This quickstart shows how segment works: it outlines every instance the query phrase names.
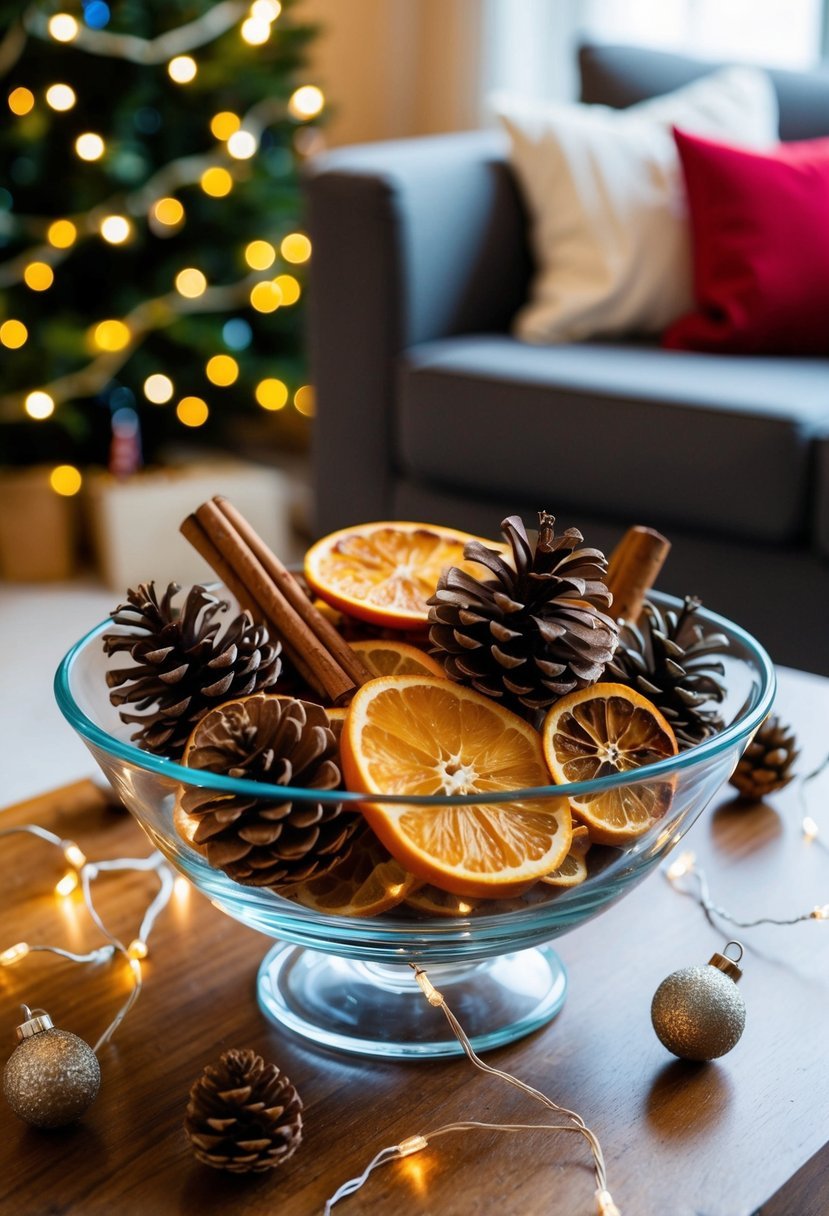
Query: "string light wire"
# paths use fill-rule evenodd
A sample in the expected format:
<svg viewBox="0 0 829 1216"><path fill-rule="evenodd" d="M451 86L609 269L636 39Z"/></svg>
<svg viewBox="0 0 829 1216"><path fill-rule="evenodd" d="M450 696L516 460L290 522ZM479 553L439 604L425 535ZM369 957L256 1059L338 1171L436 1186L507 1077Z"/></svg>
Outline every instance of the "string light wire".
<svg viewBox="0 0 829 1216"><path fill-rule="evenodd" d="M138 998L143 986L141 961L148 953L147 941L158 916L168 904L174 888L174 875L159 851L155 851L146 858L120 858L90 863L77 844L35 824L26 824L0 830L0 837L16 834L29 834L59 849L78 875L86 908L93 922L109 944L84 954L77 953L49 944L19 942L0 953L0 966L11 966L33 952L48 952L78 964L109 962L118 954L128 963L132 983L129 994L92 1049L95 1054L110 1041ZM144 914L136 938L127 945L107 928L94 905L91 885L103 872L153 872L159 880L159 889Z"/></svg>
<svg viewBox="0 0 829 1216"><path fill-rule="evenodd" d="M811 920L829 920L829 904L815 906L809 911L792 917L784 918L765 916L746 921L740 919L713 902L705 873L696 863L696 856L691 852L685 852L663 869L665 876L678 893L692 898L698 903L710 925L720 931L717 920L724 921L739 928L752 928L764 925L789 926Z"/></svg>
<svg viewBox="0 0 829 1216"><path fill-rule="evenodd" d="M485 1130L509 1133L544 1130L579 1134L589 1142L594 1161L594 1171L597 1187L595 1194L598 1216L622 1216L607 1188L605 1160L598 1139L579 1114L557 1104L541 1092L511 1074L488 1065L478 1056L460 1023L447 1004L443 995L433 985L423 967L410 963L417 983L430 1004L441 1009L468 1059L478 1069L515 1087L547 1108L565 1117L571 1122L556 1124L503 1124L474 1121L453 1122L426 1133L420 1133L407 1137L398 1144L385 1147L378 1152L360 1175L347 1181L325 1202L324 1216L329 1216L334 1204L361 1189L374 1169L391 1161L407 1157L427 1147L431 1141L452 1132L472 1130Z"/></svg>

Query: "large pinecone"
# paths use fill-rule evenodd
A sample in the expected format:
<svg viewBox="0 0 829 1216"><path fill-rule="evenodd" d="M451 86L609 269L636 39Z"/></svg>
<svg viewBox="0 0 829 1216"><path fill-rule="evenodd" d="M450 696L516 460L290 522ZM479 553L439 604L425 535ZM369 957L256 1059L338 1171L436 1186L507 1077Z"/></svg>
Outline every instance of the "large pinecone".
<svg viewBox="0 0 829 1216"><path fill-rule="evenodd" d="M281 642L272 643L264 626L256 625L246 611L231 620L220 635L221 622L213 619L229 606L199 585L191 588L179 613L172 602L180 587L172 582L159 602L153 581L127 591L127 601L111 613L112 621L129 631L103 635L105 655L128 652L135 665L107 671L106 677L113 705L134 704L141 714L119 712L123 722L140 726L131 738L146 750L178 760L195 723L213 706L229 698L242 696L273 685L281 672Z"/></svg>
<svg viewBox="0 0 829 1216"><path fill-rule="evenodd" d="M799 754L794 733L776 716L769 716L760 727L744 753L730 779L744 799L761 802L768 795L785 787L794 778L793 767Z"/></svg>
<svg viewBox="0 0 829 1216"><path fill-rule="evenodd" d="M697 598L688 596L680 613L673 610L662 611L649 601L645 602L638 626L630 622L622 624L618 648L607 670L608 677L634 688L653 702L671 725L680 749L686 749L704 740L723 728L723 719L710 703L723 701L725 693L723 664L715 658L728 648L728 639L719 632L706 632L696 616L701 603Z"/></svg>
<svg viewBox="0 0 829 1216"><path fill-rule="evenodd" d="M203 1164L233 1172L262 1172L284 1163L294 1154L302 1139L302 1103L296 1090L287 1077L273 1064L267 1064L255 1051L234 1049L224 1053L216 1064L207 1066L191 1088L184 1124L196 1156Z"/></svg>
<svg viewBox="0 0 829 1216"><path fill-rule="evenodd" d="M493 576L478 578L456 567L443 571L430 605L430 639L449 676L517 709L536 711L546 708L566 693L598 681L615 649L618 626L601 609L609 607L611 598L605 582L607 563L601 551L583 547L583 536L573 527L556 537L553 516L541 512L537 542L533 548L518 515L504 520L501 528L512 549L514 570L499 552L473 541L464 548L464 560L480 563Z"/></svg>
<svg viewBox="0 0 829 1216"><path fill-rule="evenodd" d="M179 795L179 805L190 842L203 850L210 865L222 870L237 882L250 886L275 887L323 874L346 855L361 816L343 811L341 802L312 799L307 801L280 800L188 787ZM324 709L315 704L268 694L258 694L217 707L199 721L182 759L186 766L273 785L290 785L325 793L341 786L337 744Z"/></svg>

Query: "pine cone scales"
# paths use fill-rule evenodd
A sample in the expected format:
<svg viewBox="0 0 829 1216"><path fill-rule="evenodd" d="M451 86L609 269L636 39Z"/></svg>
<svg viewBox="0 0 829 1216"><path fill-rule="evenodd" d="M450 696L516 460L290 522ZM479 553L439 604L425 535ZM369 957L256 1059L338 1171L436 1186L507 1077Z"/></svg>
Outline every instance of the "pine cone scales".
<svg viewBox="0 0 829 1216"><path fill-rule="evenodd" d="M618 640L616 623L601 610L610 606L610 594L604 581L607 565L601 551L582 547L583 535L572 527L555 537L553 516L541 512L537 544L532 547L520 518L512 515L501 526L513 552L514 571L498 552L472 541L464 549L464 559L481 564L493 577L480 579L456 567L443 572L430 603L430 639L451 678L512 705L533 711L545 708L566 693L599 680Z"/></svg>
<svg viewBox="0 0 829 1216"><path fill-rule="evenodd" d="M232 696L242 696L273 685L281 673L280 643L271 643L266 630L255 623L246 611L232 619L220 635L222 622L213 619L226 611L228 605L198 585L189 590L179 615L172 605L179 586L172 582L159 602L153 582L128 590L127 601L111 614L114 623L129 629L128 633L106 633L102 639L106 656L128 651L135 665L108 671L106 677L113 705L134 704L139 713L119 713L123 721L141 727L131 737L145 750L178 759L196 722L214 705Z"/></svg>
<svg viewBox="0 0 829 1216"><path fill-rule="evenodd" d="M287 1161L297 1149L302 1139L302 1103L296 1090L287 1077L273 1064L268 1064L252 1050L230 1050L222 1055L217 1064L208 1066L191 1088L184 1124L196 1156L204 1164L234 1172L264 1172Z"/></svg>
<svg viewBox="0 0 829 1216"><path fill-rule="evenodd" d="M784 788L794 777L793 766L799 755L794 733L775 715L769 717L760 727L746 749L730 779L743 798L760 801L772 793Z"/></svg>
<svg viewBox="0 0 829 1216"><path fill-rule="evenodd" d="M706 632L694 616L701 604L697 598L688 596L680 613L670 609L663 612L646 600L639 626L628 621L621 626L619 645L607 671L608 676L637 690L652 701L671 725L681 749L691 747L721 730L724 724L721 716L710 704L722 701L725 695L723 664L714 657L728 648L728 639L718 632Z"/></svg>
<svg viewBox="0 0 829 1216"><path fill-rule="evenodd" d="M323 800L294 802L188 787L181 792L179 800L192 844L204 850L209 864L244 885L271 887L301 881L324 873L345 856L361 817L342 812L342 803ZM199 722L182 759L186 766L273 785L293 785L324 794L341 786L337 743L324 709L311 703L265 694L258 694L217 707Z"/></svg>

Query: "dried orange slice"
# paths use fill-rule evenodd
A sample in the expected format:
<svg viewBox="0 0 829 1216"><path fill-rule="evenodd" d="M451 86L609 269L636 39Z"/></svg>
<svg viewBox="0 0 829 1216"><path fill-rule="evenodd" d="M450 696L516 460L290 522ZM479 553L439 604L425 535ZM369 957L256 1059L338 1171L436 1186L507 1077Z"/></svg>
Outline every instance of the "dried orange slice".
<svg viewBox="0 0 829 1216"><path fill-rule="evenodd" d="M446 678L443 668L436 660L423 651L408 643L379 639L352 641L351 647L361 658L367 667L376 677L396 675L431 675Z"/></svg>
<svg viewBox="0 0 829 1216"><path fill-rule="evenodd" d="M637 691L623 685L601 682L564 696L548 710L542 730L544 751L550 771L557 783L581 782L632 770L677 754L677 741L669 724L656 707ZM674 782L670 777L651 782L618 787L570 801L573 812L588 828L593 842L622 846L646 832L666 811L671 801Z"/></svg>
<svg viewBox="0 0 829 1216"><path fill-rule="evenodd" d="M570 849L571 817L566 799L538 799L488 804L486 794L550 784L539 735L528 723L487 697L440 677L399 676L374 679L359 688L348 710L341 741L342 767L347 786L353 790L405 795L480 794L482 802L463 807L417 806L365 802L362 812L386 848L406 870L444 890L463 896L496 897L519 894L559 865Z"/></svg>
<svg viewBox="0 0 829 1216"><path fill-rule="evenodd" d="M381 626L403 629L425 628L428 618L427 600L434 594L441 571L447 566L456 566L480 575L488 573L477 563L466 563L463 558L464 545L479 538L450 528L409 522L378 522L342 529L321 539L306 554L304 569L306 580L318 596L344 613ZM500 549L501 545L484 540L487 545Z"/></svg>
<svg viewBox="0 0 829 1216"><path fill-rule="evenodd" d="M558 868L541 879L542 883L556 887L567 888L579 885L587 878L587 870L586 859L591 843L588 827L579 824L573 828L572 838L570 850Z"/></svg>
<svg viewBox="0 0 829 1216"><path fill-rule="evenodd" d="M279 894L323 914L335 916L370 917L378 915L398 905L420 886L420 881L405 871L388 853L371 831L366 829L356 839L349 855L341 862L323 875L281 888Z"/></svg>

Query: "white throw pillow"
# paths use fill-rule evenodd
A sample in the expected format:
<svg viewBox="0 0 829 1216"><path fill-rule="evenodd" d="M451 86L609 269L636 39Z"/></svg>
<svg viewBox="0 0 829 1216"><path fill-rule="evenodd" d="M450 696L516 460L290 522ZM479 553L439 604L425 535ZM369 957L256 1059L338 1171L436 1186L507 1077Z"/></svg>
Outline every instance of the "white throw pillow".
<svg viewBox="0 0 829 1216"><path fill-rule="evenodd" d="M531 241L537 267L529 302L518 312L514 326L517 336L534 343L564 342L598 336L659 332L693 307L691 247L681 170L672 132L673 127L762 149L777 142L778 108L774 87L767 74L750 66L721 69L678 90L622 110L596 105L543 104L498 94L491 101L510 138L512 164L525 198L531 222Z"/></svg>

